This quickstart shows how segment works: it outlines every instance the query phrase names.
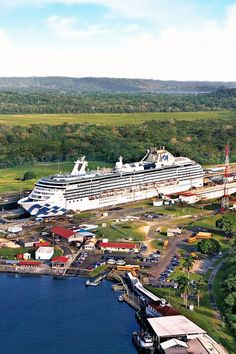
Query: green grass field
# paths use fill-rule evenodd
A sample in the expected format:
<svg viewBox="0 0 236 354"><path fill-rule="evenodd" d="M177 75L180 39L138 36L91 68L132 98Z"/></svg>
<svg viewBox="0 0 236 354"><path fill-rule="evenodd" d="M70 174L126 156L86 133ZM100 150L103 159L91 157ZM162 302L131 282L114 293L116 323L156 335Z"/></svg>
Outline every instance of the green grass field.
<svg viewBox="0 0 236 354"><path fill-rule="evenodd" d="M59 125L66 122L72 124L87 123L101 125L118 126L130 124L140 124L145 121L156 120L168 120L172 119L177 120L185 120L218 119L222 119L226 120L235 118L236 114L234 111L226 110L221 111L199 112L161 112L141 113L119 114L35 114L13 115L0 115L0 124L11 126L21 125L24 126L28 126L32 124L42 124Z"/></svg>
<svg viewBox="0 0 236 354"><path fill-rule="evenodd" d="M108 239L111 241L122 239L126 239L131 238L135 241L143 241L145 237L145 236L140 230L141 225L137 223L131 222L129 223L125 223L113 225L109 224L105 227L100 226L98 230L98 235L99 237L103 237Z"/></svg>
<svg viewBox="0 0 236 354"><path fill-rule="evenodd" d="M24 166L16 167L12 168L0 169L0 193L7 193L16 192L20 193L20 188L22 192L26 189L32 189L35 183L40 177L52 175L59 172L69 172L72 170L74 163L72 162L64 162L66 163L37 164L29 166ZM36 174L37 178L32 180L26 181L19 181L19 179L23 177L24 173L28 171L32 171ZM108 167L112 165L104 162L89 162L89 167L91 170L97 168L97 166L103 166Z"/></svg>

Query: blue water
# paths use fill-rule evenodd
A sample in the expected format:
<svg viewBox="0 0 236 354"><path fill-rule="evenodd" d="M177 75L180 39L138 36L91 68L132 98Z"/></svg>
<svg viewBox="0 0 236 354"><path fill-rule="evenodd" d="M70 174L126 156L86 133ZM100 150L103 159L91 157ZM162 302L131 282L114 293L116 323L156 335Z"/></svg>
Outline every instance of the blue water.
<svg viewBox="0 0 236 354"><path fill-rule="evenodd" d="M0 354L102 354L134 354L136 351L131 341L131 333L138 328L135 318L135 313L127 304L117 302L117 294L112 291L110 282L105 281L99 286L85 288L85 279L74 278L63 280L54 280L50 277L43 276L39 277L14 275L0 275Z"/></svg>

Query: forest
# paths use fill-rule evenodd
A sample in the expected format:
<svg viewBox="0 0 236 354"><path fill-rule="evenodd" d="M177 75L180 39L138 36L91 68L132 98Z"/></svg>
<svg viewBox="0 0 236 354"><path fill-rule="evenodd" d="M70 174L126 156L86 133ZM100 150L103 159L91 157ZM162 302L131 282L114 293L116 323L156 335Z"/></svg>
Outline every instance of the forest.
<svg viewBox="0 0 236 354"><path fill-rule="evenodd" d="M232 89L222 88L213 93L183 94L132 93L111 93L105 92L83 93L73 93L50 92L46 91L42 92L28 92L22 91L18 92L4 91L0 92L0 114L55 114L78 113L123 113L146 112L185 112L208 111L217 111L227 109L236 109L236 89Z"/></svg>
<svg viewBox="0 0 236 354"><path fill-rule="evenodd" d="M128 162L140 160L144 155L146 150L152 146L164 146L176 156L186 156L191 158L202 164L224 163L224 147L227 141L230 141L231 147L231 161L236 161L236 121L233 119L225 121L220 120L213 120L189 121L174 120L164 121L148 121L141 124L124 126L99 126L92 124L72 124L66 123L54 126L43 124L37 125L37 124L26 127L20 126L8 127L10 126L0 125L0 142L1 146L0 163L0 167L4 167L31 164L38 162L73 161L79 156L86 155L87 159L114 163L121 154L124 158L124 161Z"/></svg>

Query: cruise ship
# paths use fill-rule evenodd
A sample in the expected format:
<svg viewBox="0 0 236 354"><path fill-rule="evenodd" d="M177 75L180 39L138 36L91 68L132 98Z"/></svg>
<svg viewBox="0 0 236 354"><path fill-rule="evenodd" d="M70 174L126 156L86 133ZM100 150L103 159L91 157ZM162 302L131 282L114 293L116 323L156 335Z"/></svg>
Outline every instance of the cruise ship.
<svg viewBox="0 0 236 354"><path fill-rule="evenodd" d="M88 164L84 157L80 158L76 161L72 172L67 174L62 173L47 177L43 177L38 181L29 196L19 200L18 203L20 205L32 215L39 217L45 217L53 215L60 215L69 210L78 211L78 212L87 210L100 209L125 203L129 203L140 200L151 198L161 194L169 194L181 192L203 186L204 173L202 167L197 163L186 157L175 157L163 147L159 149L155 148L149 149L141 161L130 163L123 163L122 156L112 169L98 169L95 171L86 171Z"/></svg>

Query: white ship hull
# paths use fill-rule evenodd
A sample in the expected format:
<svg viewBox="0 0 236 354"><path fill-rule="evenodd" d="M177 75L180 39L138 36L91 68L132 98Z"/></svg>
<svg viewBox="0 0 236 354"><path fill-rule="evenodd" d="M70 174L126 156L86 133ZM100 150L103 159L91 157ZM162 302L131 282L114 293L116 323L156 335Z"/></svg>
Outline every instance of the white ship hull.
<svg viewBox="0 0 236 354"><path fill-rule="evenodd" d="M133 189L133 191L117 190L113 192L112 191L98 197L85 197L78 201L74 200L67 201L62 194L58 194L44 201L35 202L30 200L28 197L21 199L18 203L32 215L38 215L41 208L50 206L50 210L47 214L47 216L57 215L63 214L62 210L84 211L97 209L101 209L122 204L130 203L155 197L160 193L166 194L171 194L190 190L192 188L202 187L203 183L203 178L197 178L193 180L184 180L177 183L166 182L157 187L153 187L142 190L137 190ZM55 212L51 213L51 210L60 204L60 209L57 214ZM45 216L41 212L41 216Z"/></svg>
<svg viewBox="0 0 236 354"><path fill-rule="evenodd" d="M70 174L59 174L47 177L43 177L35 184L35 188L27 198L21 199L18 203L33 216L42 217L62 215L68 210L81 211L100 209L151 198L161 194L171 194L185 191L202 186L203 182L204 173L201 166L188 158L182 157L175 157L164 149L151 148L147 153L143 159L137 162L124 164L121 156L113 169L86 172L87 162L84 157L76 161L73 169Z"/></svg>

